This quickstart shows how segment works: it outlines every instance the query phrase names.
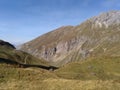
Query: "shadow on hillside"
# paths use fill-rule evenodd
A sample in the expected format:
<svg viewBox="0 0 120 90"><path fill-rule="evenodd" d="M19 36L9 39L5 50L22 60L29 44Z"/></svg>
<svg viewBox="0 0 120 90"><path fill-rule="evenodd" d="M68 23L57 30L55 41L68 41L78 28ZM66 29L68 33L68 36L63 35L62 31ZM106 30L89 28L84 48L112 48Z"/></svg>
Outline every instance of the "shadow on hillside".
<svg viewBox="0 0 120 90"><path fill-rule="evenodd" d="M20 63L12 60L1 58L0 59L0 63L4 63L14 66L12 67L22 68L26 68L33 67L42 68L42 69L54 71L55 70L59 68L52 66L36 65L24 64L22 64Z"/></svg>

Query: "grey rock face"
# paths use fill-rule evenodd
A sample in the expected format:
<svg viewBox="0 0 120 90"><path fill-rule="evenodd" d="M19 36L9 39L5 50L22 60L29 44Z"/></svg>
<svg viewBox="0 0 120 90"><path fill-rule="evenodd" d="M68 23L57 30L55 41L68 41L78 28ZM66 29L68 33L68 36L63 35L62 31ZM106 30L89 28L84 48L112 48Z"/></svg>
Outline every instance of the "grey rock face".
<svg viewBox="0 0 120 90"><path fill-rule="evenodd" d="M109 12L103 13L98 16L96 16L90 19L90 21L94 22L96 26L97 28L97 26L102 27L103 26L107 27L111 25L118 24L120 24L120 11L111 11Z"/></svg>

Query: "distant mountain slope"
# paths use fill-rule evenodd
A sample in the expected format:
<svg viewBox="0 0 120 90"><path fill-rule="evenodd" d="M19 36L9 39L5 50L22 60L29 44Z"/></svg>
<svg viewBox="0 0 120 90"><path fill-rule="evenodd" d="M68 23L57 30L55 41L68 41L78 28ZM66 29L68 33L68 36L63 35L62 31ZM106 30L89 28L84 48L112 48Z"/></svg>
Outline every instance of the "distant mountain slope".
<svg viewBox="0 0 120 90"><path fill-rule="evenodd" d="M111 12L106 12L99 15L91 18L87 20L81 24L77 26L65 26L57 29L53 31L39 37L33 40L22 45L21 50L22 50L31 54L35 56L40 58L44 58L44 60L48 61L55 65L63 65L67 63L72 62L83 60L89 57L100 56L120 56L120 11L109 11Z"/></svg>

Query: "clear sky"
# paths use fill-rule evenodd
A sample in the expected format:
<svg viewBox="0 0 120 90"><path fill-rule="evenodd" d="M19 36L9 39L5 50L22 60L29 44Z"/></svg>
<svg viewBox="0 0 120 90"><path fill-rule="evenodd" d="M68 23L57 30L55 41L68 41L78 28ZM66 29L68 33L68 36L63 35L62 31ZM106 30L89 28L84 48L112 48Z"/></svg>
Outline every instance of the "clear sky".
<svg viewBox="0 0 120 90"><path fill-rule="evenodd" d="M89 18L103 12L113 10L120 10L120 0L0 0L0 39L6 40L12 43L16 44L25 42L33 39L45 33L55 29L62 26L71 25L77 25Z"/></svg>

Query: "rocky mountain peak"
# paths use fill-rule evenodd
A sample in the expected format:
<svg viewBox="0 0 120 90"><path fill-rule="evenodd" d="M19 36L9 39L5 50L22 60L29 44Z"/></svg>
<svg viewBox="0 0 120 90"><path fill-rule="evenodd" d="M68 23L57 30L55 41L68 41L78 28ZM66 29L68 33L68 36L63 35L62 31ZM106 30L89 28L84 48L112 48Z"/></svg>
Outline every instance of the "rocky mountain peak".
<svg viewBox="0 0 120 90"><path fill-rule="evenodd" d="M96 25L94 26L99 26L100 27L104 26L107 27L111 25L115 25L118 24L116 25L120 24L120 11L119 10L117 11L111 11L103 13L90 19L88 19Z"/></svg>

